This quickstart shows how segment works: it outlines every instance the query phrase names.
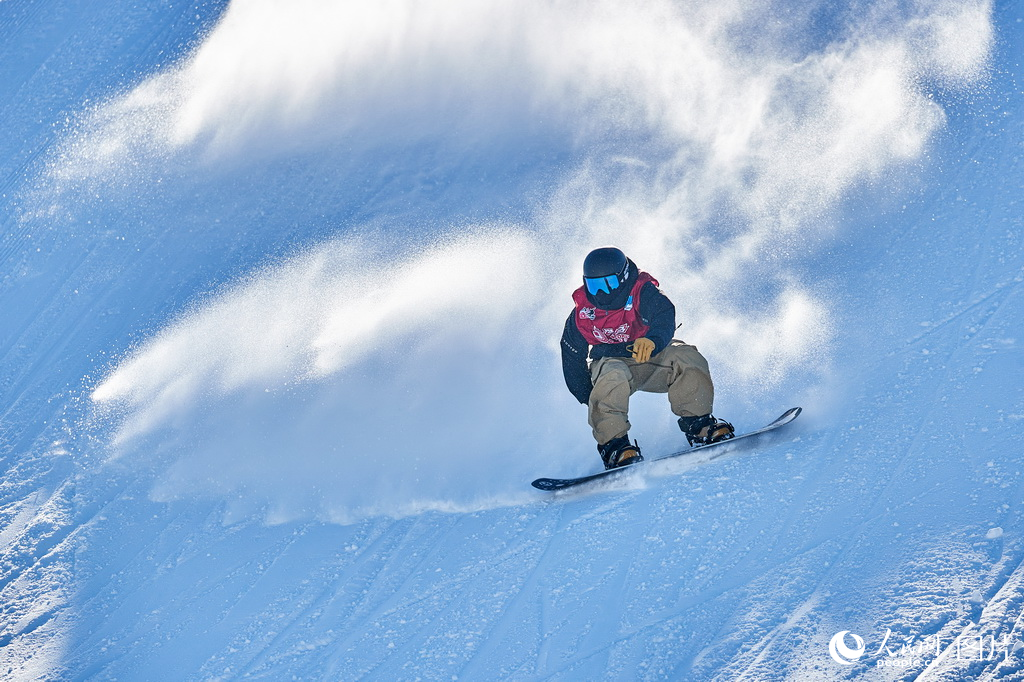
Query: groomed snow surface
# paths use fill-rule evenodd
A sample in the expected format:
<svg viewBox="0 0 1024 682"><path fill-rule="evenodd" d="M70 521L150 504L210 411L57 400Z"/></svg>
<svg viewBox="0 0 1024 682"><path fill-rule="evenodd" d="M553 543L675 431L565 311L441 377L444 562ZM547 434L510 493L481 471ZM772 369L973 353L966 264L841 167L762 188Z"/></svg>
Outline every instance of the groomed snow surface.
<svg viewBox="0 0 1024 682"><path fill-rule="evenodd" d="M819 2L466 0L258 1L0 0L0 464L0 676L13 680L595 680L1024 680L1024 293L1022 4L1008 0ZM582 408L562 386L557 342L584 254L609 242L621 246L676 302L681 337L706 353L717 383L716 413L749 431L797 404L804 415L760 445L710 461L682 457L588 488L547 495L528 486L534 477L583 475L600 467ZM631 435L651 454L678 449L682 439L661 395L634 398Z"/></svg>

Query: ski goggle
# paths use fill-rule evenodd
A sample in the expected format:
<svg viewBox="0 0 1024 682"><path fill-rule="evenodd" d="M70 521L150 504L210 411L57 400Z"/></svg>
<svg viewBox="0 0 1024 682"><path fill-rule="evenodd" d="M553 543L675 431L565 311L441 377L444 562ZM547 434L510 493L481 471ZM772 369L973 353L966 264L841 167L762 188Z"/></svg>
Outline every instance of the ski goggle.
<svg viewBox="0 0 1024 682"><path fill-rule="evenodd" d="M584 277L584 281L588 292L592 295L602 292L609 293L619 287L620 283L618 275L614 275L592 278Z"/></svg>

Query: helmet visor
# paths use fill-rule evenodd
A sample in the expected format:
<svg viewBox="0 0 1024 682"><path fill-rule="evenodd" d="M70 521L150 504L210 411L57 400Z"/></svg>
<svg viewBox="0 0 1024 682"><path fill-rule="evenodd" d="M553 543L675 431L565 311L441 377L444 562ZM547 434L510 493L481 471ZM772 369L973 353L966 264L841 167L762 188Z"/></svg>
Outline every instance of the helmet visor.
<svg viewBox="0 0 1024 682"><path fill-rule="evenodd" d="M611 275L592 278L584 277L584 281L588 292L592 295L602 292L609 293L619 287L620 283L618 275Z"/></svg>

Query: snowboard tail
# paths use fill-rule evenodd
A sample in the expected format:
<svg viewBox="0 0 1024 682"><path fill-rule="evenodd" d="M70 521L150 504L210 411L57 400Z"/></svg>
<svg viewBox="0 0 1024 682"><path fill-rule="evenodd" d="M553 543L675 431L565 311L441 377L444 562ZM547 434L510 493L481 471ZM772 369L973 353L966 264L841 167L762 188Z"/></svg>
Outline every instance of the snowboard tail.
<svg viewBox="0 0 1024 682"><path fill-rule="evenodd" d="M710 449L721 448L722 452L712 455L711 459L725 453L729 450L721 447L746 439L750 439L757 436L777 429L795 420L802 410L801 406L789 409L769 424L757 430L737 435L731 438L711 444L695 446L691 448L645 460L641 462L603 471L582 477L561 479L549 478L540 478L533 481L531 485L536 488L545 491L556 491L627 472L650 463L689 454L700 452L705 452Z"/></svg>

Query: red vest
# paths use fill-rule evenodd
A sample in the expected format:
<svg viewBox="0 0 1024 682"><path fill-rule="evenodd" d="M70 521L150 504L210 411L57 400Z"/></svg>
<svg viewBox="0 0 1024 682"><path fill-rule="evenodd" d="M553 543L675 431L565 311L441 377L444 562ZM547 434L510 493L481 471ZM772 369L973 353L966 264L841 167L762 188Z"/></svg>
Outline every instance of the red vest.
<svg viewBox="0 0 1024 682"><path fill-rule="evenodd" d="M580 332L590 345L628 343L645 336L650 328L642 322L637 310L640 291L646 283L651 282L657 287L660 283L646 272L639 272L626 303L623 308L615 310L604 310L593 305L587 298L585 286L581 286L572 296L576 306L575 322Z"/></svg>

